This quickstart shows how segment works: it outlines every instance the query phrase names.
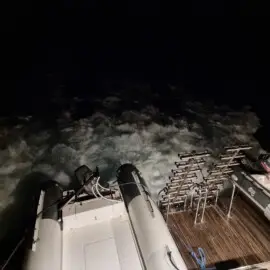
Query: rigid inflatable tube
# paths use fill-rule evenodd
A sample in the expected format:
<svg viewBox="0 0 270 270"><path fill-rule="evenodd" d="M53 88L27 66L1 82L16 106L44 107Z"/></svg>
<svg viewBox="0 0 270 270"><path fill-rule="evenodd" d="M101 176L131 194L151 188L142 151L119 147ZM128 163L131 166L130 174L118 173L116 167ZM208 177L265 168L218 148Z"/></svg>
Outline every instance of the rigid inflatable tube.
<svg viewBox="0 0 270 270"><path fill-rule="evenodd" d="M54 184L44 191L41 191L41 193L39 202L38 213L40 208L44 211L41 215L37 217L34 234L32 247L28 254L26 262L24 266L24 270L61 270L62 265L62 235L61 226L58 220L58 205L53 203L61 198L61 192L58 186Z"/></svg>
<svg viewBox="0 0 270 270"><path fill-rule="evenodd" d="M133 229L144 264L147 270L177 270L172 264L168 255L169 250L171 253L171 257L175 265L179 269L184 270L188 269L186 265L178 250L178 249L171 235L162 215L156 205L148 195L144 196L141 189L140 191L140 186L145 184L136 167L131 164L123 164L118 171L118 181L125 204L128 211Z"/></svg>

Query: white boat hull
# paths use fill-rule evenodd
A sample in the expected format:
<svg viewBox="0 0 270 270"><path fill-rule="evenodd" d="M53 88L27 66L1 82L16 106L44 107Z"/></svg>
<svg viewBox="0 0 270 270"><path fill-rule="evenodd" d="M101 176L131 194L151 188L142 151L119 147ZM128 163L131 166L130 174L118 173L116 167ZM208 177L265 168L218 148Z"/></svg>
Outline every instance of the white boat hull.
<svg viewBox="0 0 270 270"><path fill-rule="evenodd" d="M142 269L153 270L175 270L176 265L178 269L186 270L187 268L160 212L156 205L142 187L143 179L137 174L137 170L132 164L127 164L120 167L117 175L123 201L107 201L101 198L86 200L82 202L72 202L59 211L57 204L50 207L51 202L57 198L57 192L47 191L43 200L41 193L39 209L47 210L41 215L37 216L33 243L25 264L25 270L106 270L138 270ZM134 182L125 186L123 182L127 183Z"/></svg>

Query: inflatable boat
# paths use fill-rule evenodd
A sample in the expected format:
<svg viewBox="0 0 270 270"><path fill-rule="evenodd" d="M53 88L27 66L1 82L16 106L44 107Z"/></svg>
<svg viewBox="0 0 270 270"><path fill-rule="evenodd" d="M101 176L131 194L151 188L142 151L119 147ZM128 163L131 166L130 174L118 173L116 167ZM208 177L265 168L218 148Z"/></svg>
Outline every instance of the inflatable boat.
<svg viewBox="0 0 270 270"><path fill-rule="evenodd" d="M232 179L233 179L236 186L259 210L261 210L267 219L270 220L270 181L266 175L260 174L253 174L243 171L242 170L238 168L239 169L235 169L233 174L232 175Z"/></svg>
<svg viewBox="0 0 270 270"><path fill-rule="evenodd" d="M164 270L187 269L182 257L161 213L149 195L143 179L136 168L130 164L124 164L118 170L117 185L120 189L116 192L101 186L98 181L98 176L92 174L85 166L80 170L84 170L84 184L77 193L71 191L62 193L58 186L54 184L41 192L37 209L37 216L32 236L32 244L27 256L24 267L25 270L85 270L90 269L101 270L105 269L116 270L138 270L142 269L157 270ZM89 193L89 189L100 195L90 199L86 194ZM107 195L100 191L107 191ZM95 192L93 187L95 183Z"/></svg>

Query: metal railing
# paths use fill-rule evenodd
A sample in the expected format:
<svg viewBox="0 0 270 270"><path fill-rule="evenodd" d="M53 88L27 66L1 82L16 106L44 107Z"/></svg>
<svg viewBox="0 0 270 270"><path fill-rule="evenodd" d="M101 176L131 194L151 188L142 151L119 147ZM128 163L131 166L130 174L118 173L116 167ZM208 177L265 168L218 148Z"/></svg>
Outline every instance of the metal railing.
<svg viewBox="0 0 270 270"><path fill-rule="evenodd" d="M210 157L210 153L206 151L197 153L198 152L187 153L178 155L180 161L175 162L176 169L172 169L171 171L173 175L169 177L169 181L166 185L162 192L163 193L159 201L159 205L166 212L166 216L168 219L169 212L174 212L191 210L195 210L195 217L194 224L201 223L204 221L205 210L207 206L217 206L220 192L224 187L224 181L231 181L232 185L232 190L227 215L228 219L231 215L231 211L236 187L231 177L233 171L233 167L240 164L238 160L246 156L243 151L251 149L251 147L247 145L237 145L239 146L225 147L225 154L219 155L220 161L212 166L212 168L207 170L207 176L203 176L203 169L205 172L207 165L205 158Z"/></svg>

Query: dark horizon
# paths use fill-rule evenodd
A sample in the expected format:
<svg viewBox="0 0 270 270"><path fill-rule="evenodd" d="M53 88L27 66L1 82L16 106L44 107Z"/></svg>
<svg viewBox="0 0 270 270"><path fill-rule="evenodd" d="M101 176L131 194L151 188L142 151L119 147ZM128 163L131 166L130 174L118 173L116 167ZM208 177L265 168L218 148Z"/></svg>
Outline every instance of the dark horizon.
<svg viewBox="0 0 270 270"><path fill-rule="evenodd" d="M163 6L161 2L147 4L130 2L118 4L85 2L76 7L72 2L64 1L57 6L49 2L44 7L30 2L19 5L15 12L12 6L8 7L6 15L11 23L4 28L4 49L2 53L3 77L1 89L7 93L1 101L1 116L21 114L44 114L52 99L60 95L63 99L77 96L88 98L112 94L116 87L124 88L126 84L133 84L149 85L152 92L165 96L169 85L176 87L182 93L194 100L213 100L220 104L226 104L241 108L244 104L249 104L259 111L267 105L265 91L267 87L267 44L263 26L265 23L263 17L254 24L253 17L264 13L263 7L250 1L238 1L231 5L221 1L209 4L204 4L194 1L189 4L182 4L178 7L167 5ZM179 21L160 20L163 14L172 15L168 18L183 19Z"/></svg>

